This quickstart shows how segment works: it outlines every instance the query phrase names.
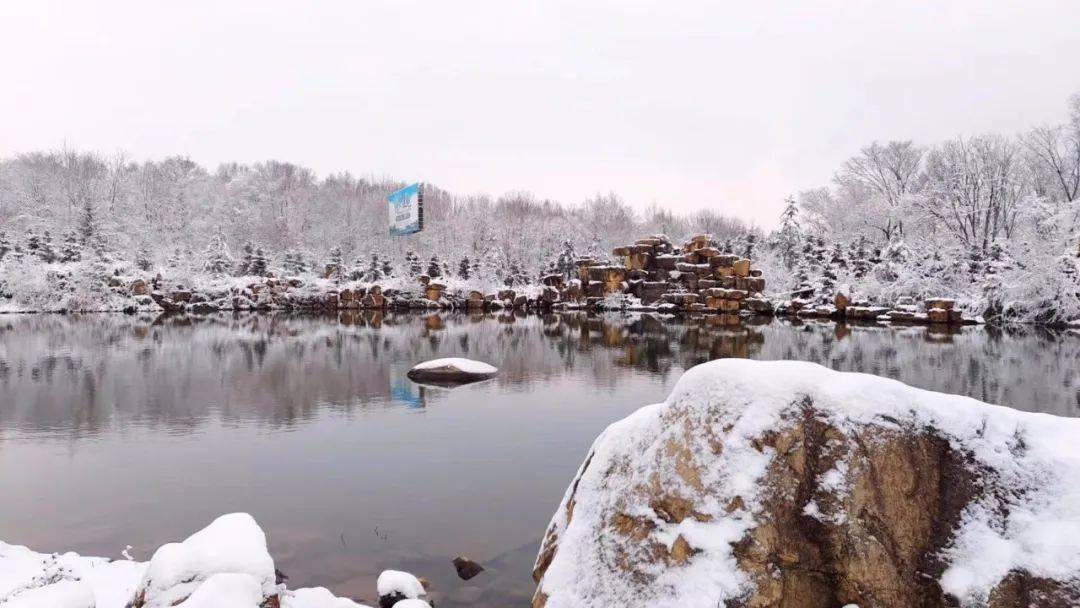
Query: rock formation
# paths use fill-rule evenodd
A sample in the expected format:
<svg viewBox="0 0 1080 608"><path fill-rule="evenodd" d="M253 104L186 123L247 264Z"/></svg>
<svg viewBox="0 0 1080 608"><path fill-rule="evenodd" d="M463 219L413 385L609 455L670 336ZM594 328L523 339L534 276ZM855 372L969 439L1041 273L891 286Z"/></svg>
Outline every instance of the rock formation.
<svg viewBox="0 0 1080 608"><path fill-rule="evenodd" d="M566 494L546 534L533 572L538 584L533 607L838 608L851 604L877 608L983 607L988 608L1062 608L1080 605L1080 452L1073 448L1080 421L1020 412L963 398L924 391L874 376L835 372L810 363L722 360L688 370L665 403L649 406L611 426L598 438Z"/></svg>

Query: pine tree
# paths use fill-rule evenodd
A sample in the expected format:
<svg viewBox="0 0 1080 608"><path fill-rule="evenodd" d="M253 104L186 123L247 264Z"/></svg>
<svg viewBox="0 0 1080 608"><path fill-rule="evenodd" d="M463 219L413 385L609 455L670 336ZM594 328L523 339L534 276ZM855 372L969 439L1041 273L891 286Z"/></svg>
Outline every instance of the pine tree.
<svg viewBox="0 0 1080 608"><path fill-rule="evenodd" d="M464 280L468 280L470 277L470 262L467 256L461 259L458 265L458 277Z"/></svg>
<svg viewBox="0 0 1080 608"><path fill-rule="evenodd" d="M69 231L64 234L60 255L60 261L65 263L76 262L82 260L82 248L77 235L74 231Z"/></svg>
<svg viewBox="0 0 1080 608"><path fill-rule="evenodd" d="M47 263L52 263L58 261L58 256L55 248L53 245L52 237L49 231L45 230L42 235L38 251L38 255L41 260Z"/></svg>
<svg viewBox="0 0 1080 608"><path fill-rule="evenodd" d="M573 278L575 267L576 253L572 242L568 240L564 240L562 250L557 261L557 272L567 280Z"/></svg>
<svg viewBox="0 0 1080 608"><path fill-rule="evenodd" d="M787 269L793 269L797 256L797 248L801 233L798 217L798 207L794 197L788 197L785 201L785 207L781 215L781 226L778 234L781 257Z"/></svg>
<svg viewBox="0 0 1080 608"><path fill-rule="evenodd" d="M746 235L743 253L743 258L753 260L755 251L756 239L756 235L752 232L750 232Z"/></svg>
<svg viewBox="0 0 1080 608"><path fill-rule="evenodd" d="M145 271L149 271L153 268L152 256L145 244L140 245L135 254L135 258L134 263L139 270Z"/></svg>
<svg viewBox="0 0 1080 608"><path fill-rule="evenodd" d="M405 255L407 271L408 271L410 277L416 277L420 275L423 269L419 256L411 250L408 250Z"/></svg>
<svg viewBox="0 0 1080 608"><path fill-rule="evenodd" d="M266 276L268 272L268 260L262 248L258 246L255 250L249 269L249 274L261 277Z"/></svg>
<svg viewBox="0 0 1080 608"><path fill-rule="evenodd" d="M236 276L246 276L250 274L255 251L254 245L249 241L242 246L242 255L237 267L236 272Z"/></svg>
<svg viewBox="0 0 1080 608"><path fill-rule="evenodd" d="M429 262L427 270L427 275L431 278L437 278L442 276L442 267L437 255L433 254Z"/></svg>
<svg viewBox="0 0 1080 608"><path fill-rule="evenodd" d="M13 251L13 246L8 238L6 233L0 230L0 261L2 261L9 253Z"/></svg>
<svg viewBox="0 0 1080 608"><path fill-rule="evenodd" d="M391 263L389 258L384 258L382 262L382 274L384 278L390 278L394 273L394 269Z"/></svg>
<svg viewBox="0 0 1080 608"><path fill-rule="evenodd" d="M339 281L345 273L342 251L340 247L336 246L329 252L329 260L325 267L324 274L326 278L332 278Z"/></svg>
<svg viewBox="0 0 1080 608"><path fill-rule="evenodd" d="M733 254L734 250L731 240L730 239L725 239L720 248L722 253L727 254Z"/></svg>
<svg viewBox="0 0 1080 608"><path fill-rule="evenodd" d="M219 275L226 274L233 265L231 257L229 253L226 240L222 232L218 231L211 239L206 248L204 266L205 270L214 275Z"/></svg>
<svg viewBox="0 0 1080 608"><path fill-rule="evenodd" d="M293 250L285 253L283 261L283 267L286 273L290 275L297 275L302 274L308 271L307 264L301 252Z"/></svg>
<svg viewBox="0 0 1080 608"><path fill-rule="evenodd" d="M372 252L370 255L370 261L366 272L363 279L368 282L375 282L382 279L382 273L379 258L377 252Z"/></svg>
<svg viewBox="0 0 1080 608"><path fill-rule="evenodd" d="M101 231L100 220L96 208L90 198L85 198L79 215L78 230L78 235L84 247L94 252L100 257L105 256L105 249L104 236Z"/></svg>

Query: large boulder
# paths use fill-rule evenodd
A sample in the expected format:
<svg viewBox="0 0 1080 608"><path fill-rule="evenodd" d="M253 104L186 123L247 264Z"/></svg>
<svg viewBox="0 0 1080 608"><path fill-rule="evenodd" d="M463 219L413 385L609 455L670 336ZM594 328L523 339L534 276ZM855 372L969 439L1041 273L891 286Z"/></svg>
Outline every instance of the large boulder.
<svg viewBox="0 0 1080 608"><path fill-rule="evenodd" d="M538 585L533 607L836 608L850 604L872 608L1021 607L1061 608L1080 605L1080 451L1072 447L1080 433L1080 420L1025 413L961 397L928 392L875 376L835 372L814 364L727 359L701 365L685 373L665 403L645 407L605 430L592 447L547 530L533 573Z"/></svg>
<svg viewBox="0 0 1080 608"><path fill-rule="evenodd" d="M267 550L265 534L252 517L244 512L220 516L208 526L179 543L167 543L156 550L130 604L130 608L160 608L174 606L191 598L199 605L223 592L230 597L253 597L253 589L260 595L257 604L276 605L278 592L274 564ZM212 579L216 579L210 588L197 596L195 592ZM223 578L216 577L223 574L234 575Z"/></svg>

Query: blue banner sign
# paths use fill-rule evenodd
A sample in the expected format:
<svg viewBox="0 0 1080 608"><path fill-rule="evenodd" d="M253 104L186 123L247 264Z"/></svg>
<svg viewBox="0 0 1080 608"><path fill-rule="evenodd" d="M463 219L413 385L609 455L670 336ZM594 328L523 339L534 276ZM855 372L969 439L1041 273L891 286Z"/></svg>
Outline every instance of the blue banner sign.
<svg viewBox="0 0 1080 608"><path fill-rule="evenodd" d="M401 189L389 195L388 200L390 235L395 236L406 235L420 232L423 228L423 200L421 184L417 183Z"/></svg>

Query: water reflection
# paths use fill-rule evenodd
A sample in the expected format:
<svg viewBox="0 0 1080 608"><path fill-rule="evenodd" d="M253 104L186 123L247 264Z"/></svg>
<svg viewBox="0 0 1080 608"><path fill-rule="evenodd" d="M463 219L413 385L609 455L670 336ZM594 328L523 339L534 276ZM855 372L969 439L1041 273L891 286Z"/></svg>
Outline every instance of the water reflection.
<svg viewBox="0 0 1080 608"><path fill-rule="evenodd" d="M531 593L529 569L541 532L591 441L606 425L642 405L662 400L683 370L707 360L726 357L811 360L838 369L887 375L924 388L962 394L1027 410L1080 416L1080 340L1076 335L1033 329L1005 331L974 327L945 330L777 321L741 322L736 316L667 319L654 315L619 316L490 314L414 315L350 312L332 316L246 315L171 317L0 315L0 538L49 551L70 549L113 557L129 542L140 559L162 543L184 536L224 511L248 510L268 529L272 551L294 585L322 584L342 594L369 597L375 575L385 567L407 567L435 581L441 607L523 605ZM404 376L414 362L449 355L489 360L501 369L496 379L452 390L418 386ZM466 584L456 579L449 559L461 552L479 559L489 570Z"/></svg>
<svg viewBox="0 0 1080 608"><path fill-rule="evenodd" d="M501 370L497 384L530 385L581 366L598 384L615 386L626 373L641 372L664 375L713 359L728 357L810 360L841 370L866 372L896 378L923 388L965 395L1026 410L1070 416L1080 414L1080 340L1073 335L1034 328L1008 331L982 327L950 328L860 326L819 322L768 321L734 324L721 315L677 320L650 315L599 317L576 313L527 316L521 313L462 315L398 315L360 310L327 317L275 315L143 318L118 316L7 316L0 320L0 423L7 430L66 433L73 437L92 435L117 424L138 424L188 433L212 416L284 427L311 418L316 410L392 404L423 408L440 390L416 386L403 375L413 362L436 356L494 355Z"/></svg>

